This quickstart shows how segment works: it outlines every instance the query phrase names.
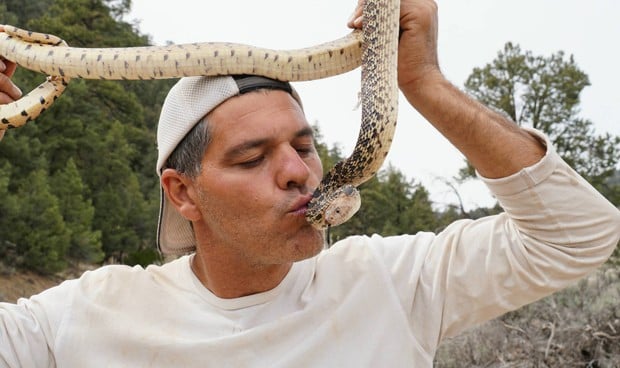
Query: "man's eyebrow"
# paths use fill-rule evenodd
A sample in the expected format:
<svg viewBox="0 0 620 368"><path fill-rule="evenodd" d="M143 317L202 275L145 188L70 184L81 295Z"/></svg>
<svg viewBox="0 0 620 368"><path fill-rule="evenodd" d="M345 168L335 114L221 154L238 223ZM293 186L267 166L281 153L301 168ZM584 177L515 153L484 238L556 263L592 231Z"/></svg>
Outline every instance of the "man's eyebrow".
<svg viewBox="0 0 620 368"><path fill-rule="evenodd" d="M264 146L270 140L266 138L257 139L253 140L245 141L228 149L224 154L224 157L229 160L231 160L237 157L242 156L245 152L249 151L258 147Z"/></svg>
<svg viewBox="0 0 620 368"><path fill-rule="evenodd" d="M296 138L306 137L310 136L310 137L314 138L314 130L310 127L305 127L298 131L295 135Z"/></svg>
<svg viewBox="0 0 620 368"><path fill-rule="evenodd" d="M247 152L251 150L268 144L271 138L260 138L258 139L245 141L228 149L224 154L224 157L229 160L242 156ZM294 138L310 137L314 138L314 130L310 127L304 127L295 133Z"/></svg>

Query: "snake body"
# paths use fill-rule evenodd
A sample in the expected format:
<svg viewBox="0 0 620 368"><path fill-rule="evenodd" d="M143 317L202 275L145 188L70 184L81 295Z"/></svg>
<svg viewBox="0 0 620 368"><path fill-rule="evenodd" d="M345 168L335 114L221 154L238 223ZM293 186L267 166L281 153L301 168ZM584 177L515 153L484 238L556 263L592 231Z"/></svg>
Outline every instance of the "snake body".
<svg viewBox="0 0 620 368"><path fill-rule="evenodd" d="M28 69L48 74L47 80L20 100L0 107L0 130L20 126L34 119L47 108L61 95L71 78L119 80L140 80L174 78L199 75L255 74L281 80L294 81L314 80L344 73L362 65L362 85L361 90L362 122L357 143L351 156L337 164L325 175L308 206L306 217L311 224L317 228L337 225L349 219L359 209L360 199L356 187L369 179L377 172L389 150L396 124L398 90L396 80L396 70L399 17L399 0L367 0L363 6L364 22L363 31L354 31L343 38L316 46L297 50L275 50L230 43L198 43L181 45L117 48L69 48L62 39L52 35L31 32L7 25L0 35L0 56Z"/></svg>
<svg viewBox="0 0 620 368"><path fill-rule="evenodd" d="M255 74L286 81L307 81L341 74L354 69L360 65L362 32L355 31L337 40L307 48L295 50L277 50L255 47L241 44L208 42L178 45L118 48L75 48L66 46L63 40L53 35L32 32L6 25L4 33L0 33L0 55L28 69L49 75L48 80L26 96L30 100L0 107L0 129L18 127L35 118L60 95L71 78L111 80L143 80L176 78L188 76L205 75ZM39 102L43 100L50 102L44 108Z"/></svg>

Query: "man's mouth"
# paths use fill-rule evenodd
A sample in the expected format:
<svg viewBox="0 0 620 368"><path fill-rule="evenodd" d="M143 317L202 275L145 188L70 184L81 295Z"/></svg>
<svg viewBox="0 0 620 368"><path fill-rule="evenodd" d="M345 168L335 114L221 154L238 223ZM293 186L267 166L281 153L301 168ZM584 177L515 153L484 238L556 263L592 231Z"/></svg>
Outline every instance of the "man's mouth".
<svg viewBox="0 0 620 368"><path fill-rule="evenodd" d="M305 195L297 199L292 205L289 211L289 213L291 213L295 215L305 216L307 209L308 204L312 198L311 194L307 195Z"/></svg>

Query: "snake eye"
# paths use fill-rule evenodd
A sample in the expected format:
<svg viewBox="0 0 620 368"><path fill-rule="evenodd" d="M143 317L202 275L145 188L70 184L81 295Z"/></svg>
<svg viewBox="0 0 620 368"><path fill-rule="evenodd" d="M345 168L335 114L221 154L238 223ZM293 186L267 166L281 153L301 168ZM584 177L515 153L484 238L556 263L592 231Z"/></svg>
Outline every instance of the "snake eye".
<svg viewBox="0 0 620 368"><path fill-rule="evenodd" d="M347 186L343 188L344 195L345 194L349 196L354 194L355 191L356 193L356 188L353 186Z"/></svg>

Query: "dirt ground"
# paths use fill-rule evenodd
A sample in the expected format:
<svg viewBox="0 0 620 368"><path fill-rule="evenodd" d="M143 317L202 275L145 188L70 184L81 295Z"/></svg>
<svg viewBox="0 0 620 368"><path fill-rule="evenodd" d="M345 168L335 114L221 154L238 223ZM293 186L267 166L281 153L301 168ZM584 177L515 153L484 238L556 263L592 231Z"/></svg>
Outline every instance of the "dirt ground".
<svg viewBox="0 0 620 368"><path fill-rule="evenodd" d="M84 271L97 267L93 266L80 265L79 267L73 268L55 275L43 275L29 271L0 272L0 302L6 302L15 303L20 298L35 295L49 288L57 285L65 280L79 277Z"/></svg>
<svg viewBox="0 0 620 368"><path fill-rule="evenodd" d="M36 294L46 289L56 285L63 280L57 276L44 276L31 272L17 272L10 275L0 275L0 301L14 303L19 297L28 297Z"/></svg>

